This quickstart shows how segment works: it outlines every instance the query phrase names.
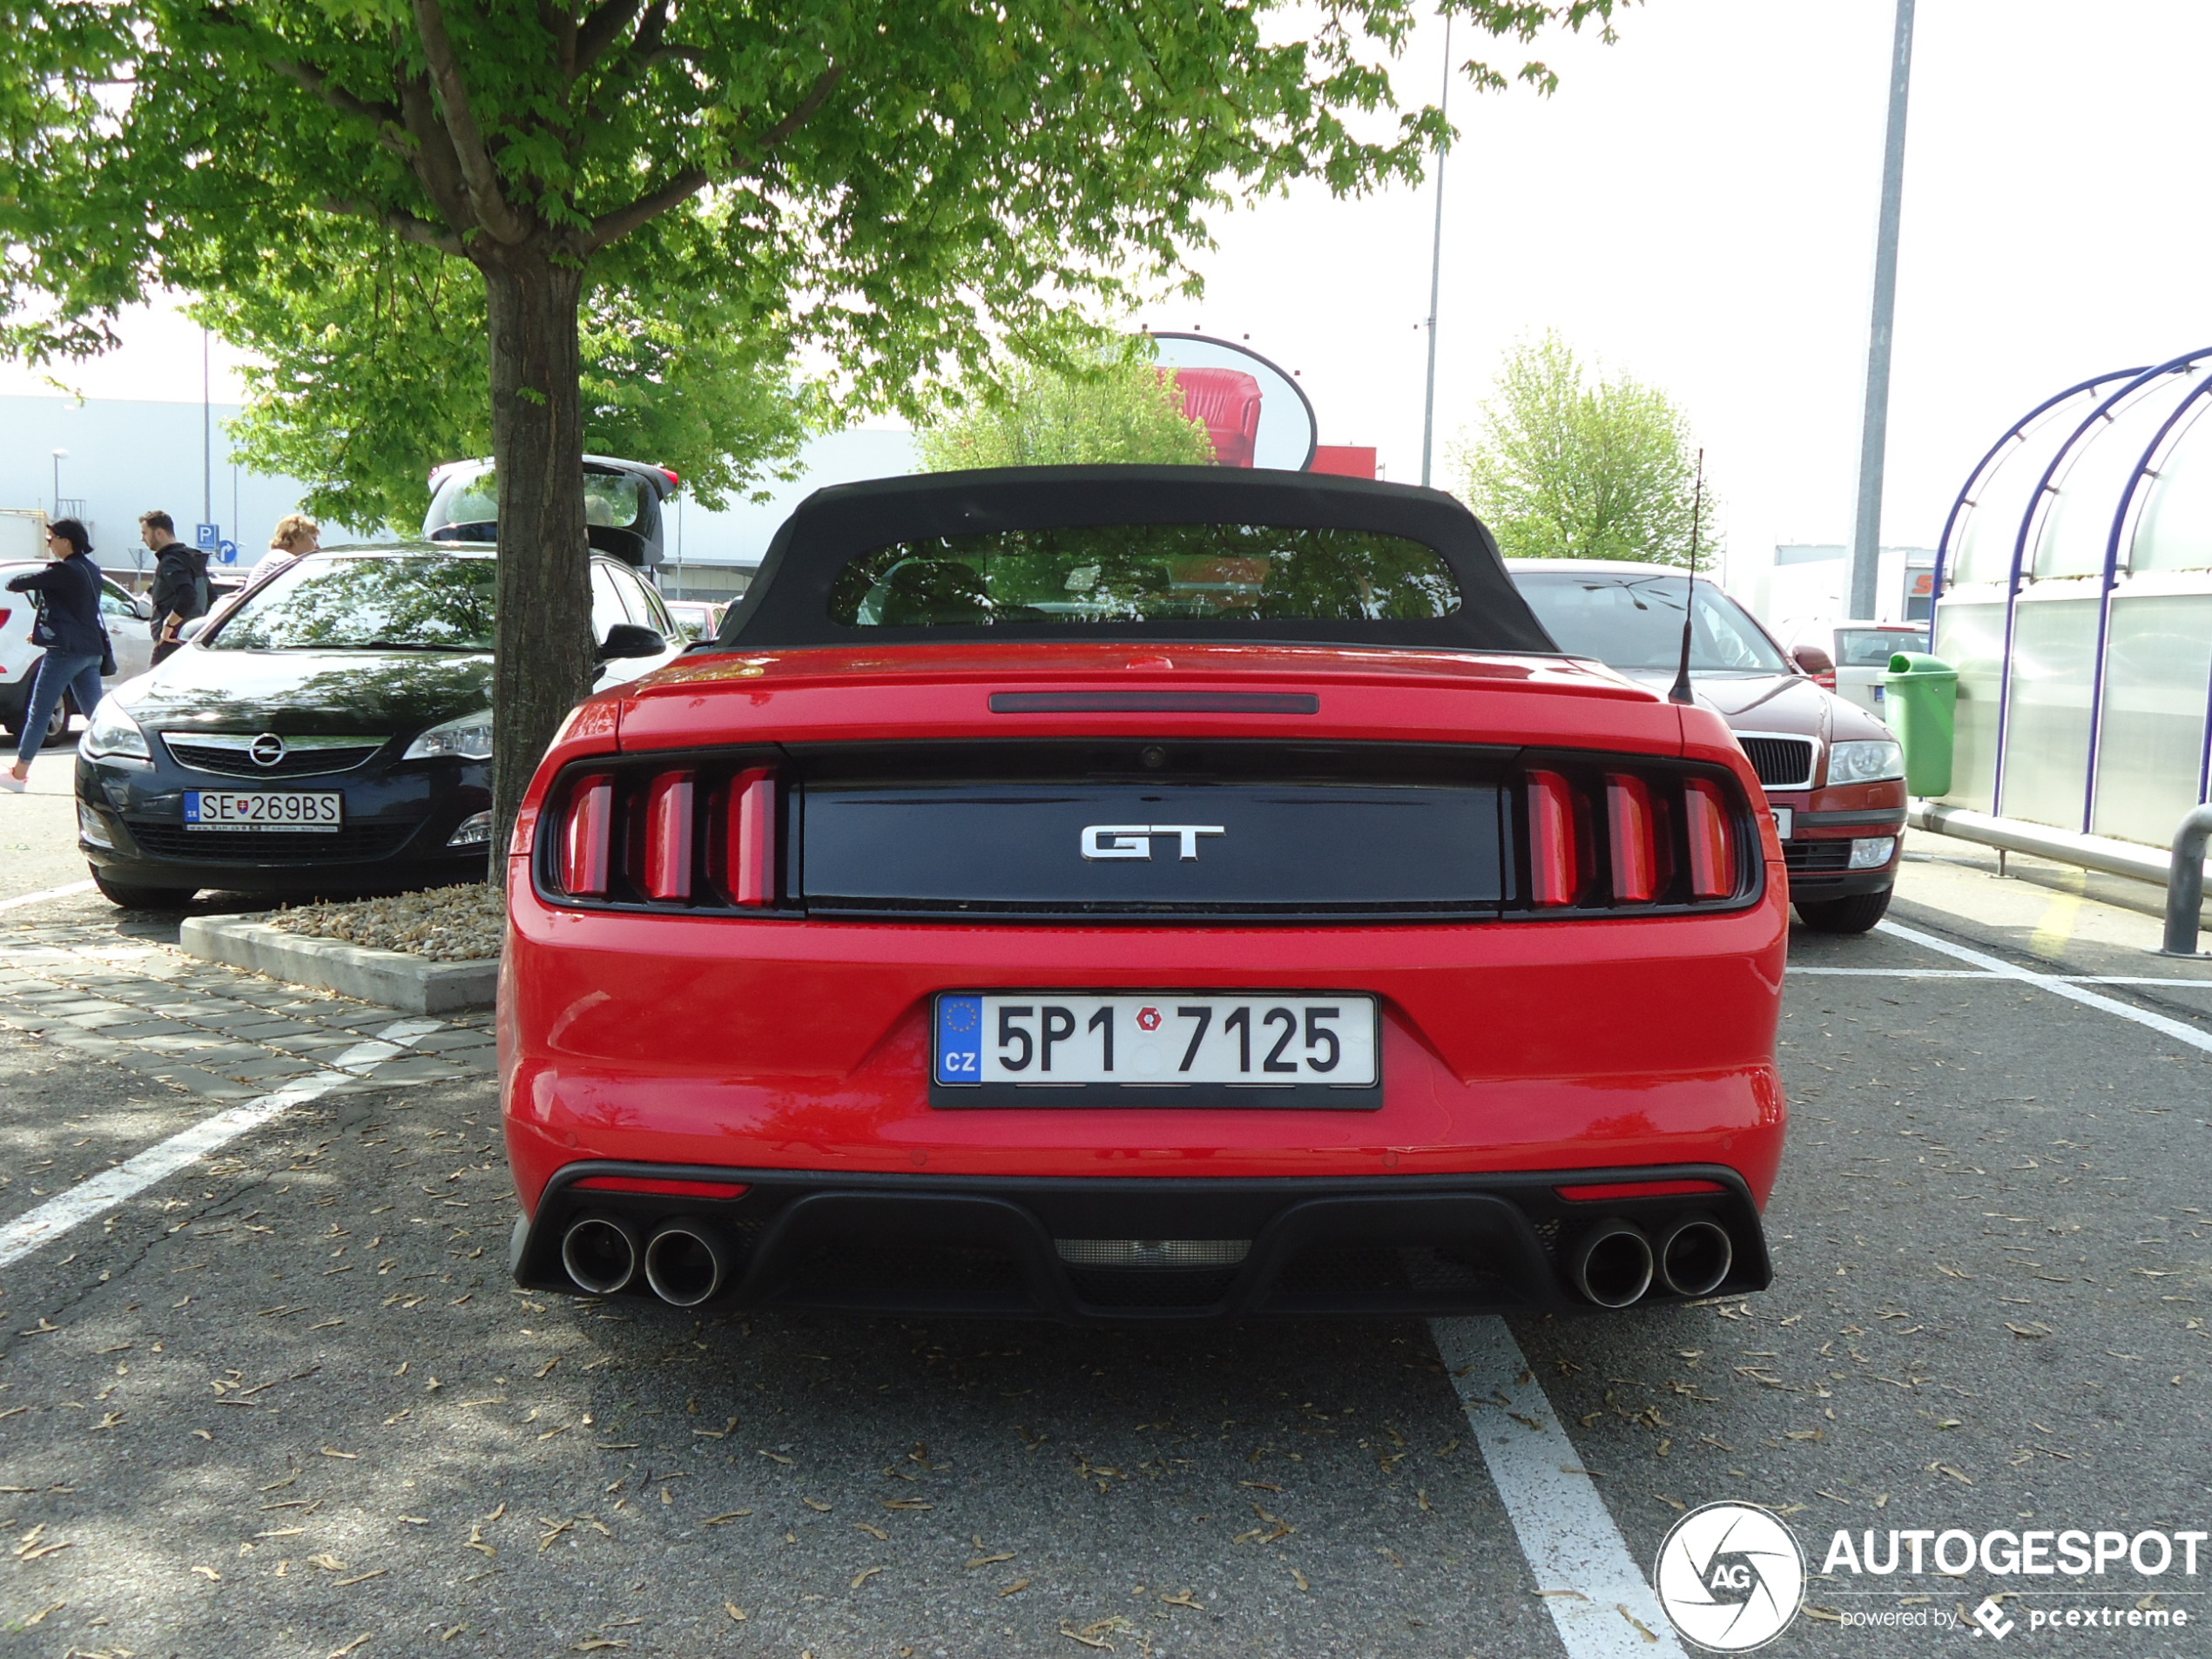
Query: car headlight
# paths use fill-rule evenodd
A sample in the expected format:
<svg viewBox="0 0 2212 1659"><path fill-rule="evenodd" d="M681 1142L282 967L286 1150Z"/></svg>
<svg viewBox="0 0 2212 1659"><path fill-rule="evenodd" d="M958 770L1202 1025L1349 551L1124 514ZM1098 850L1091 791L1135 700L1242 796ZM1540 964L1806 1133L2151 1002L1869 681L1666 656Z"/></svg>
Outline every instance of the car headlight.
<svg viewBox="0 0 2212 1659"><path fill-rule="evenodd" d="M1897 838L1891 836L1857 839L1852 841L1848 867L1853 870L1882 868L1889 863L1896 849Z"/></svg>
<svg viewBox="0 0 2212 1659"><path fill-rule="evenodd" d="M493 713L488 709L450 720L425 731L408 745L402 758L406 759L442 758L489 759L493 752Z"/></svg>
<svg viewBox="0 0 2212 1659"><path fill-rule="evenodd" d="M1905 775L1901 745L1892 739L1840 741L1831 745L1827 784L1833 786L1902 779Z"/></svg>
<svg viewBox="0 0 2212 1659"><path fill-rule="evenodd" d="M126 758L145 760L152 759L145 732L112 695L102 698L91 715L84 738L80 740L79 752L90 758Z"/></svg>

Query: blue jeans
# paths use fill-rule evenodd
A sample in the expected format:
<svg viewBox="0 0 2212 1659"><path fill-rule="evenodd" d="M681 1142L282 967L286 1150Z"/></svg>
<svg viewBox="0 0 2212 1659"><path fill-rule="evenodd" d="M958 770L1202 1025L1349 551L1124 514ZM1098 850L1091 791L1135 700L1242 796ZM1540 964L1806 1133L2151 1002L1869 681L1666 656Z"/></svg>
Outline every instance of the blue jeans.
<svg viewBox="0 0 2212 1659"><path fill-rule="evenodd" d="M44 745L50 720L65 690L74 693L79 711L89 717L100 701L103 689L99 655L61 655L49 650L37 664L33 684L25 702L17 752L19 763L27 766Z"/></svg>

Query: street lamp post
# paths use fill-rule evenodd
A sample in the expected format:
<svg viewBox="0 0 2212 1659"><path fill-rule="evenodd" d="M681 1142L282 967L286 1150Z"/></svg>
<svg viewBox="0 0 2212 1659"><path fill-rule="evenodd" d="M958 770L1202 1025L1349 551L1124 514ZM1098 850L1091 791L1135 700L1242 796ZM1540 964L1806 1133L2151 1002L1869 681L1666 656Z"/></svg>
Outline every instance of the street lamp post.
<svg viewBox="0 0 2212 1659"><path fill-rule="evenodd" d="M1871 620L1878 617L1878 562L1898 257L1915 0L1897 0L1861 435L1849 566L1849 617Z"/></svg>
<svg viewBox="0 0 2212 1659"><path fill-rule="evenodd" d="M1428 316L1426 320L1427 353L1420 482L1424 488L1431 485L1437 360L1437 324L1440 294L1441 234L1444 222L1444 172L1447 144L1440 139L1437 153L1435 217L1432 255L1432 283ZM1440 101L1440 115L1448 115L1448 96L1452 76L1451 49L1452 13L1445 11L1443 88Z"/></svg>
<svg viewBox="0 0 2212 1659"><path fill-rule="evenodd" d="M59 472L61 462L68 456L69 452L64 448L56 448L51 452L53 465L53 500L54 516L58 516L60 513Z"/></svg>

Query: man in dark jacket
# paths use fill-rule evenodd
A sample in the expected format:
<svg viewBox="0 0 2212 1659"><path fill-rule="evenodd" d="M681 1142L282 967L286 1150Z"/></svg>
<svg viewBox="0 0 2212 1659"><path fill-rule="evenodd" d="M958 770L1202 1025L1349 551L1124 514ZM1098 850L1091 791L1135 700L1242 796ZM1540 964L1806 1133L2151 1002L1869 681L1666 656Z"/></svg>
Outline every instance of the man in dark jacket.
<svg viewBox="0 0 2212 1659"><path fill-rule="evenodd" d="M155 645L151 660L157 664L180 647L176 633L183 623L206 614L208 609L207 558L206 552L189 547L175 537L173 520L168 513L155 509L141 515L142 541L156 556L156 571L151 591L153 611L152 627Z"/></svg>
<svg viewBox="0 0 2212 1659"><path fill-rule="evenodd" d="M67 516L52 522L48 533L48 565L10 580L9 590L36 595L39 612L32 639L44 648L23 711L17 761L0 779L0 787L20 792L28 779L30 764L44 743L54 713L67 694L89 719L102 695L101 668L108 644L98 612L102 576L90 556L91 547L84 525Z"/></svg>

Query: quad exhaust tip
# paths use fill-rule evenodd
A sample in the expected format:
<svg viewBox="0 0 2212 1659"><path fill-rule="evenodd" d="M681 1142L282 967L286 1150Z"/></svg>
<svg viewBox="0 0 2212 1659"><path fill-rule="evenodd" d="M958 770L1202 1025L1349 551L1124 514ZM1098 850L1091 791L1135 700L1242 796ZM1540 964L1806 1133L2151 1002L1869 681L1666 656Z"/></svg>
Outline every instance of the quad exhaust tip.
<svg viewBox="0 0 2212 1659"><path fill-rule="evenodd" d="M1616 1221L1600 1224L1583 1238L1572 1260L1571 1268L1575 1288L1588 1301L1608 1309L1625 1308L1643 1298L1654 1281L1655 1259L1651 1245L1642 1231L1628 1223Z"/></svg>
<svg viewBox="0 0 2212 1659"><path fill-rule="evenodd" d="M638 1267L639 1254L637 1238L628 1227L605 1217L586 1217L572 1224L563 1234L561 1244L561 1261L570 1279L581 1289L594 1295L612 1295L630 1285Z"/></svg>
<svg viewBox="0 0 2212 1659"><path fill-rule="evenodd" d="M1726 1279L1732 1266L1733 1245L1728 1232L1710 1219L1695 1218L1678 1223L1666 1236L1658 1251L1659 1274L1669 1290L1678 1295L1694 1298L1712 1294Z"/></svg>
<svg viewBox="0 0 2212 1659"><path fill-rule="evenodd" d="M693 1307L707 1301L723 1286L729 1264L722 1244L708 1230L685 1222L663 1226L653 1234L644 1253L644 1270L649 1288L664 1301L677 1307Z"/></svg>

